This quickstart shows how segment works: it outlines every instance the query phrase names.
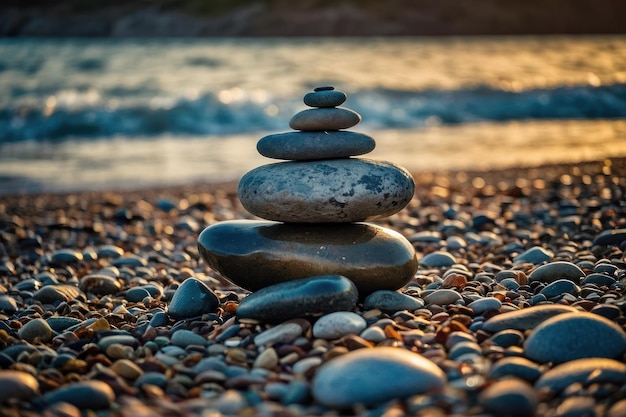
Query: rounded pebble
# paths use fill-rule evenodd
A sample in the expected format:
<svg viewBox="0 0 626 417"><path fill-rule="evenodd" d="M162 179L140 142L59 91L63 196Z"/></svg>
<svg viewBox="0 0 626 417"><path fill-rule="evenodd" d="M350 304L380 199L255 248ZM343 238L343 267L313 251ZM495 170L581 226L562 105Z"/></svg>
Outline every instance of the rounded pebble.
<svg viewBox="0 0 626 417"><path fill-rule="evenodd" d="M313 336L317 338L326 339L336 339L349 334L359 334L365 329L367 325L365 320L360 316L351 312L334 312L320 317L313 326Z"/></svg>

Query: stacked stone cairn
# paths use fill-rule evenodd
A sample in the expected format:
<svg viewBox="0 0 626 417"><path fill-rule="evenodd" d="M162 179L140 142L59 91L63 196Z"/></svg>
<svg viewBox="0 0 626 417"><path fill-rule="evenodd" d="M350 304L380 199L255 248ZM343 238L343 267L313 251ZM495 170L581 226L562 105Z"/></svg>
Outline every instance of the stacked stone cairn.
<svg viewBox="0 0 626 417"><path fill-rule="evenodd" d="M283 285L304 279L330 289L340 275L361 298L378 290L397 290L409 282L417 271L417 262L413 246L400 234L387 228L364 222L389 216L404 208L413 197L415 185L411 175L404 169L391 163L355 157L371 152L375 146L374 139L365 134L344 130L359 124L361 115L340 105L346 100L346 94L331 87L320 87L305 95L304 103L311 107L294 115L289 124L293 131L263 137L257 144L258 152L266 157L288 161L260 166L244 175L238 186L238 196L244 208L254 215L267 220L235 220L221 222L207 227L198 238L200 253L209 265L227 280L243 288L254 292L270 286Z"/></svg>

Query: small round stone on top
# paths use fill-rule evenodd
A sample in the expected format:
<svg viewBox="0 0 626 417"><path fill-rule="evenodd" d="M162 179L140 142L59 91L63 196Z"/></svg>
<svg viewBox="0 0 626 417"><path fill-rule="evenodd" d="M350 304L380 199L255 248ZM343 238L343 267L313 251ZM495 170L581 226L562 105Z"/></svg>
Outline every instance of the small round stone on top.
<svg viewBox="0 0 626 417"><path fill-rule="evenodd" d="M308 106L318 108L326 108L338 106L345 102L347 97L345 93L336 90L331 86L327 86L323 87L318 87L314 89L314 92L307 93L304 98L304 103Z"/></svg>

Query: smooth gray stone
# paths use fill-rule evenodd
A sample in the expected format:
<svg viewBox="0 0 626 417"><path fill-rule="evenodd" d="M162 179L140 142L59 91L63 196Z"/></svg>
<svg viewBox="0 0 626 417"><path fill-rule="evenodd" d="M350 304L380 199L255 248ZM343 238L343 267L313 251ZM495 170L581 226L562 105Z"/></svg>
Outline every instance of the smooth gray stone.
<svg viewBox="0 0 626 417"><path fill-rule="evenodd" d="M604 246L613 245L617 246L626 240L626 227L621 229L606 230L597 235L594 239L593 242L594 245L600 245Z"/></svg>
<svg viewBox="0 0 626 417"><path fill-rule="evenodd" d="M564 313L545 321L534 329L524 344L524 351L527 357L535 361L542 363L550 362L559 363L585 358L619 358L626 350L626 333L615 323L601 316L587 312Z"/></svg>
<svg viewBox="0 0 626 417"><path fill-rule="evenodd" d="M0 403L10 400L22 400L27 401L31 400L39 395L39 384L36 378L29 373L20 371L3 369L0 373L0 397L1 395Z"/></svg>
<svg viewBox="0 0 626 417"><path fill-rule="evenodd" d="M376 225L364 223L336 224L286 224L273 222L244 220L234 220L217 223L206 228L198 237L199 251L209 266L233 283L252 292L279 283L313 276L333 274L345 276L356 285L360 296L364 297L376 290L385 289L395 290L407 284L413 277L417 269L417 262L413 246L400 234L392 230Z"/></svg>
<svg viewBox="0 0 626 417"><path fill-rule="evenodd" d="M32 343L36 341L42 342L46 342L50 340L53 336L53 331L49 325L44 319L40 318L36 318L29 321L21 327L18 331L18 336L22 339Z"/></svg>
<svg viewBox="0 0 626 417"><path fill-rule="evenodd" d="M536 393L531 385L524 381L516 379L506 379L494 383L481 392L479 396L479 402L488 413L498 416L525 417L534 415L539 401Z"/></svg>
<svg viewBox="0 0 626 417"><path fill-rule="evenodd" d="M63 302L68 302L77 298L78 296L84 294L79 289L70 285L61 284L57 285L48 285L41 288L35 294L33 298L45 304L51 304L58 301Z"/></svg>
<svg viewBox="0 0 626 417"><path fill-rule="evenodd" d="M483 330L490 332L497 332L508 329L514 329L522 331L532 329L537 326L542 322L550 318L559 314L569 313L578 311L573 307L557 304L552 305L540 305L526 308L516 311L508 312L497 315L487 320L483 325Z"/></svg>
<svg viewBox="0 0 626 417"><path fill-rule="evenodd" d="M216 311L219 305L219 299L208 286L198 279L193 277L189 277L178 287L169 305L168 313L174 320L179 320L196 317L206 313L211 313Z"/></svg>
<svg viewBox="0 0 626 417"><path fill-rule="evenodd" d="M97 380L87 380L78 382L63 386L55 390L49 392L44 395L44 399L47 404L51 404L59 402L67 402L81 409L102 409L109 408L115 399L115 395L113 389L105 382Z"/></svg>
<svg viewBox="0 0 626 417"><path fill-rule="evenodd" d="M185 347L189 345L195 345L204 346L208 343L206 338L201 335L185 329L181 329L176 331L171 335L170 339L172 344L176 346Z"/></svg>
<svg viewBox="0 0 626 417"><path fill-rule="evenodd" d="M566 279L578 284L582 281L580 280L585 277L585 273L576 265L572 263L563 261L557 261L540 266L531 273L528 278L528 282L540 281L546 283L551 283L561 279Z"/></svg>
<svg viewBox="0 0 626 417"><path fill-rule="evenodd" d="M257 145L257 151L265 157L286 160L311 160L341 158L366 154L375 149L375 142L373 138L365 134L348 131L295 131L268 135L260 139Z"/></svg>
<svg viewBox="0 0 626 417"><path fill-rule="evenodd" d="M237 309L237 317L242 318L250 318L268 322L283 321L300 317L312 317L336 311L350 311L355 307L358 299L358 290L352 281L340 275L325 275L323 276L316 276L280 283L263 288L253 293L241 301Z"/></svg>
<svg viewBox="0 0 626 417"><path fill-rule="evenodd" d="M261 166L245 174L238 185L238 194L242 204L250 213L265 219L286 222L327 223L366 221L391 216L405 207L412 199L415 187L413 179L407 171L392 163L353 158L298 162L282 162Z"/></svg>
<svg viewBox="0 0 626 417"><path fill-rule="evenodd" d="M17 303L14 298L8 295L0 295L0 311L1 311L10 315L18 311L18 307Z"/></svg>
<svg viewBox="0 0 626 417"><path fill-rule="evenodd" d="M53 252L50 261L53 264L57 265L70 264L79 262L83 260L83 255L79 251L72 249L65 248L63 249L59 249Z"/></svg>
<svg viewBox="0 0 626 417"><path fill-rule="evenodd" d="M550 261L554 255L552 252L544 248L537 246L531 248L520 254L513 259L513 262L518 263L531 263L535 265L539 265Z"/></svg>
<svg viewBox="0 0 626 417"><path fill-rule="evenodd" d="M79 288L86 293L90 292L96 295L108 295L118 293L121 289L121 285L118 280L110 276L102 274L90 274L81 278L79 282Z"/></svg>
<svg viewBox="0 0 626 417"><path fill-rule="evenodd" d="M321 90L307 93L304 97L304 102L307 106L321 108L334 107L339 106L345 102L347 98L346 94L343 92L335 90Z"/></svg>
<svg viewBox="0 0 626 417"><path fill-rule="evenodd" d="M574 383L580 383L586 386L593 384L614 383L620 385L626 383L626 364L617 360L602 358L587 358L567 362L556 366L544 373L535 384L535 389L538 390L547 388L554 392L560 392Z"/></svg>
<svg viewBox="0 0 626 417"><path fill-rule="evenodd" d="M432 305L434 304L443 306L445 305L454 304L463 300L462 296L457 291L450 289L436 289L431 293L424 298L427 305Z"/></svg>
<svg viewBox="0 0 626 417"><path fill-rule="evenodd" d="M367 326L366 321L359 315L353 312L339 311L322 316L313 324L312 333L313 337L317 339L329 339L327 340L337 339L350 334L360 334Z"/></svg>
<svg viewBox="0 0 626 417"><path fill-rule="evenodd" d="M442 370L433 362L420 355L404 349L389 347L378 347L369 349L359 349L337 357L321 366L318 370L313 382L312 391L314 398L322 404L328 407L339 408L350 407L356 404L362 404L367 406L374 405L394 399L400 399L409 397L413 395L437 391L445 385L446 377Z"/></svg>
<svg viewBox="0 0 626 417"><path fill-rule="evenodd" d="M379 290L371 294L365 298L363 308L367 310L375 309L379 309L383 311L399 311L404 310L413 311L424 307L424 301L396 291L384 290Z"/></svg>
<svg viewBox="0 0 626 417"><path fill-rule="evenodd" d="M571 281L566 279L560 279L549 284L540 291L540 294L542 294L549 299L567 293L574 295L578 295L580 292L580 287Z"/></svg>
<svg viewBox="0 0 626 417"><path fill-rule="evenodd" d="M467 307L473 310L475 314L480 315L488 311L498 310L503 306L500 300L494 297L486 297L474 301L470 303Z"/></svg>
<svg viewBox="0 0 626 417"><path fill-rule="evenodd" d="M541 366L523 357L506 357L499 360L491 366L487 377L491 380L500 380L509 377L516 377L531 382L535 382L542 374Z"/></svg>
<svg viewBox="0 0 626 417"><path fill-rule="evenodd" d="M448 252L444 251L437 251L429 253L420 260L420 265L425 268L445 268L450 267L456 263L456 259L453 255Z"/></svg>
<svg viewBox="0 0 626 417"><path fill-rule="evenodd" d="M361 120L361 116L353 110L341 107L335 107L331 108L322 108L308 109L301 111L293 116L288 124L293 130L314 131L322 131L348 129L358 124Z"/></svg>

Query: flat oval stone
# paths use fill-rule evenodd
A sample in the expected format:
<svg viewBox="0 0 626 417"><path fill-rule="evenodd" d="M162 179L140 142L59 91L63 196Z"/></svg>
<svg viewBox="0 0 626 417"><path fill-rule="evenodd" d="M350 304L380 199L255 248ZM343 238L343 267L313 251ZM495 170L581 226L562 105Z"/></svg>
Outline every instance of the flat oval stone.
<svg viewBox="0 0 626 417"><path fill-rule="evenodd" d="M504 313L494 316L483 323L483 330L493 333L508 329L514 329L522 331L535 328L542 322L559 314L569 313L578 311L573 307L554 304L556 305L540 305Z"/></svg>
<svg viewBox="0 0 626 417"><path fill-rule="evenodd" d="M70 302L83 293L77 288L70 285L60 284L58 285L46 285L37 291L34 296L35 299L45 304L51 304L58 301Z"/></svg>
<svg viewBox="0 0 626 417"><path fill-rule="evenodd" d="M311 317L337 311L350 311L355 307L358 299L358 291L353 282L341 275L323 275L284 282L263 288L253 293L241 301L236 311L238 318L250 318L268 322L283 321L300 317Z"/></svg>
<svg viewBox="0 0 626 417"><path fill-rule="evenodd" d="M334 90L321 90L307 93L304 97L304 102L307 106L321 108L330 107L334 107L338 106L342 104L346 101L347 97L345 93L340 91Z"/></svg>
<svg viewBox="0 0 626 417"><path fill-rule="evenodd" d="M420 264L424 267L433 268L445 268L450 267L456 263L456 259L453 255L446 251L435 251L430 253L425 256L420 260Z"/></svg>
<svg viewBox="0 0 626 417"><path fill-rule="evenodd" d="M556 297L568 293L574 295L578 295L580 292L580 287L571 281L566 279L560 279L549 284L540 291L540 294L542 294L548 298Z"/></svg>
<svg viewBox="0 0 626 417"><path fill-rule="evenodd" d="M377 347L368 349L359 349L337 357L321 366L318 370L312 385L312 392L315 399L322 404L329 407L339 408L350 407L356 404L373 405L394 399L406 398L415 395L439 390L444 386L446 379L444 373L436 364L420 355L404 349L389 347Z"/></svg>
<svg viewBox="0 0 626 417"><path fill-rule="evenodd" d="M405 310L412 311L420 309L424 306L424 301L396 291L384 290L378 290L366 297L364 301L364 309L368 310L375 309L379 309L383 311L398 311Z"/></svg>
<svg viewBox="0 0 626 417"><path fill-rule="evenodd" d="M181 329L176 331L172 334L170 339L172 344L176 346L185 347L189 345L193 345L204 346L207 344L207 339L201 335L185 329Z"/></svg>
<svg viewBox="0 0 626 417"><path fill-rule="evenodd" d="M361 116L352 110L341 107L335 107L331 108L319 108L303 110L293 116L288 124L293 130L314 131L322 131L346 129L353 127L361 121Z"/></svg>
<svg viewBox="0 0 626 417"><path fill-rule="evenodd" d="M117 279L107 275L101 274L90 274L81 278L79 282L79 288L85 292L90 292L97 295L108 295L117 293L121 290L121 286Z"/></svg>
<svg viewBox="0 0 626 417"><path fill-rule="evenodd" d="M287 224L272 222L245 220L222 221L206 228L198 238L199 251L209 266L233 283L252 292L282 282L320 275L341 275L351 280L357 288L360 296L364 297L374 291L382 289L396 290L409 282L417 271L417 262L413 246L398 232L376 225L363 223L347 224Z"/></svg>
<svg viewBox="0 0 626 417"><path fill-rule="evenodd" d="M456 303L463 300L461 295L457 291L450 289L437 289L425 297L424 300L428 306L434 304L443 306Z"/></svg>
<svg viewBox="0 0 626 417"><path fill-rule="evenodd" d="M479 315L484 313L488 311L493 311L498 310L503 306L500 300L494 297L486 297L474 301L470 303L467 307L473 310L475 314Z"/></svg>
<svg viewBox="0 0 626 417"><path fill-rule="evenodd" d="M545 321L535 328L525 342L524 349L526 356L535 361L543 363L549 362L560 363L585 358L619 358L626 350L626 333L615 323L599 315L587 312L564 313Z"/></svg>
<svg viewBox="0 0 626 417"><path fill-rule="evenodd" d="M261 138L257 144L257 149L260 154L270 158L288 160L309 160L341 158L366 154L372 151L376 145L373 138L365 134L348 131L296 131L269 135Z"/></svg>
<svg viewBox="0 0 626 417"><path fill-rule="evenodd" d="M488 379L493 380L500 380L509 377L516 377L530 382L534 382L542 375L542 371L539 365L523 357L506 357L497 361L489 370Z"/></svg>
<svg viewBox="0 0 626 417"><path fill-rule="evenodd" d="M349 334L359 334L366 328L367 324L365 320L360 316L352 312L341 311L324 315L317 320L313 327L313 335L315 338L328 339L337 339Z"/></svg>
<svg viewBox="0 0 626 417"><path fill-rule="evenodd" d="M392 163L353 158L297 162L283 162L265 165L248 172L241 180L238 187L238 194L242 204L250 213L265 219L286 222L325 223L366 221L390 216L400 211L411 201L415 187L413 179L407 171Z"/></svg>
<svg viewBox="0 0 626 417"><path fill-rule="evenodd" d="M513 260L514 263L531 263L537 265L539 265L550 261L554 255L552 252L542 247L535 246L516 256Z"/></svg>
<svg viewBox="0 0 626 417"><path fill-rule="evenodd" d="M268 345L269 346L279 343L291 343L300 336L301 336L303 331L302 326L295 322L286 322L273 327L257 335L254 339L255 345L260 346Z"/></svg>
<svg viewBox="0 0 626 417"><path fill-rule="evenodd" d="M1 403L6 400L13 399L28 401L38 396L39 394L39 384L36 378L29 373L20 371L3 369L0 373L0 391L2 398Z"/></svg>
<svg viewBox="0 0 626 417"><path fill-rule="evenodd" d="M176 290L169 305L169 315L174 319L178 320L200 316L206 313L215 312L219 305L219 299L208 286L196 278L190 277L185 280Z"/></svg>
<svg viewBox="0 0 626 417"><path fill-rule="evenodd" d="M626 227L621 229L605 230L596 236L593 241L593 245L601 245L605 246L612 245L619 246L622 242L626 241Z"/></svg>
<svg viewBox="0 0 626 417"><path fill-rule="evenodd" d="M585 277L585 273L576 265L572 263L563 261L557 261L540 266L531 273L528 278L528 283L536 281L547 283L551 283L561 279L566 279L578 284L580 283L581 279Z"/></svg>
<svg viewBox="0 0 626 417"><path fill-rule="evenodd" d="M106 382L95 380L88 380L70 384L49 392L45 394L44 399L47 404L51 404L59 402L67 402L81 409L102 409L109 408L115 399L115 395L112 388Z"/></svg>
<svg viewBox="0 0 626 417"><path fill-rule="evenodd" d="M581 383L585 385L608 383L622 384L626 383L626 364L613 359L599 358L585 358L564 363L556 366L544 373L535 384L535 389L549 388L551 391L558 392L563 390L574 383Z"/></svg>
<svg viewBox="0 0 626 417"><path fill-rule="evenodd" d="M535 415L538 402L538 398L532 386L524 381L516 379L507 379L493 383L479 394L479 402L484 408L488 412L493 415L502 416L518 416L522 417Z"/></svg>

